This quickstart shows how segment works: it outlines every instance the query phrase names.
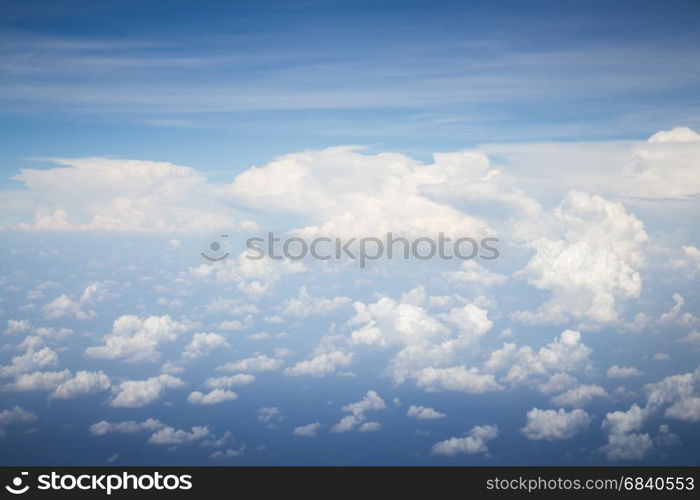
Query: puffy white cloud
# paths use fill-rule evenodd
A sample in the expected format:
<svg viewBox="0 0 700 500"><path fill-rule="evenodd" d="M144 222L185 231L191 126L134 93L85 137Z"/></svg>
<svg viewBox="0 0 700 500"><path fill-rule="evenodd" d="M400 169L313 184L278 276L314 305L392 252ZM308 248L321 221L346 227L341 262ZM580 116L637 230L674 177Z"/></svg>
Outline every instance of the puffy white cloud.
<svg viewBox="0 0 700 500"><path fill-rule="evenodd" d="M615 461L626 460L641 460L655 447L649 434L641 434L637 433L625 434L617 434L613 433L608 436L608 443L601 448L605 453L608 460Z"/></svg>
<svg viewBox="0 0 700 500"><path fill-rule="evenodd" d="M351 364L353 357L352 353L346 353L339 350L332 350L328 352L319 352L311 358L307 360L299 362L285 370L285 375L290 376L306 376L321 377L334 372L337 367L345 367Z"/></svg>
<svg viewBox="0 0 700 500"><path fill-rule="evenodd" d="M286 259L276 260L266 257L259 259L251 259L246 257L247 253L243 252L236 258L231 257L222 262L214 263L206 263L188 269L189 275L199 280L211 280L221 283L235 283L240 291L252 297L259 297L271 292L275 285L286 276L305 272L307 269L302 262Z"/></svg>
<svg viewBox="0 0 700 500"><path fill-rule="evenodd" d="M134 434L145 431L152 432L166 427L163 423L156 419L149 418L141 422L132 421L110 422L103 420L91 425L89 429L92 435L99 436L105 435L110 433L129 434Z"/></svg>
<svg viewBox="0 0 700 500"><path fill-rule="evenodd" d="M284 360L273 358L266 355L258 355L253 357L247 358L237 361L227 363L217 368L216 370L232 372L258 372L275 371L281 369L284 365Z"/></svg>
<svg viewBox="0 0 700 500"><path fill-rule="evenodd" d="M603 421L602 428L607 430L612 434L624 434L634 432L640 430L643 423L647 415L646 410L639 407L639 406L634 403L627 412L619 411L612 412L607 414L605 420Z"/></svg>
<svg viewBox="0 0 700 500"><path fill-rule="evenodd" d="M642 372L638 369L634 367L621 367L617 365L613 365L608 369L606 374L608 378L628 378L640 376L642 375Z"/></svg>
<svg viewBox="0 0 700 500"><path fill-rule="evenodd" d="M493 391L499 391L503 389L501 385L497 383L493 375L480 373L478 369L474 367L468 369L464 366L457 366L448 368L425 368L419 371L414 374L417 386L429 392L456 391L470 393L481 393Z"/></svg>
<svg viewBox="0 0 700 500"><path fill-rule="evenodd" d="M48 397L58 399L68 399L109 389L111 386L110 378L102 371L95 372L85 371L78 371L75 376L60 383Z"/></svg>
<svg viewBox="0 0 700 500"><path fill-rule="evenodd" d="M209 393L205 394L196 390L188 395L187 401L191 404L212 405L235 400L238 396L236 393L228 390L220 389L212 389Z"/></svg>
<svg viewBox="0 0 700 500"><path fill-rule="evenodd" d="M422 165L403 155L387 153L373 155L360 153L357 148L336 147L318 151L307 151L285 155L260 168L252 168L238 175L230 188L230 193L237 201L265 210L296 212L308 218L311 224L299 231L304 235L373 236L391 231L408 236L424 236L443 232L450 235L482 237L490 229L484 221L461 212L449 205L435 201L448 195L493 200L501 195L499 172L491 167L483 154L466 152L434 155L435 163L431 165Z"/></svg>
<svg viewBox="0 0 700 500"><path fill-rule="evenodd" d="M45 390L53 390L63 382L71 378L72 374L70 370L66 369L62 371L48 372L39 371L28 373L24 373L17 376L13 382L2 386L2 390L19 392Z"/></svg>
<svg viewBox="0 0 700 500"><path fill-rule="evenodd" d="M691 422L696 422L700 421L700 396L690 396L684 398L670 406L665 412L665 417Z"/></svg>
<svg viewBox="0 0 700 500"><path fill-rule="evenodd" d="M351 414L344 417L335 425L331 428L331 432L336 433L342 433L357 430L361 432L367 432L379 430L379 424L375 422L367 422L365 413L369 411L378 411L386 409L386 404L382 398L374 391L370 389L360 401L343 406L342 410Z"/></svg>
<svg viewBox="0 0 700 500"><path fill-rule="evenodd" d="M576 408L582 408L588 405L594 398L604 398L608 397L608 393L601 387L597 385L580 385L569 390L551 399L553 403L559 406L570 406Z"/></svg>
<svg viewBox="0 0 700 500"><path fill-rule="evenodd" d="M279 408L277 407L260 407L257 412L258 416L257 417L258 421L269 425L273 425L281 422L284 418Z"/></svg>
<svg viewBox="0 0 700 500"><path fill-rule="evenodd" d="M573 380L566 374L584 371L590 366L589 358L593 350L582 343L580 331L566 330L561 333L559 338L536 351L529 346L517 347L516 343L507 343L500 349L493 351L484 366L484 371L495 373L505 373L502 381L514 384L522 384L538 386L545 392L555 382L569 382ZM554 384L553 388L561 384Z"/></svg>
<svg viewBox="0 0 700 500"><path fill-rule="evenodd" d="M165 374L139 381L130 380L121 383L114 389L116 394L110 405L117 407L123 407L136 408L145 406L157 400L165 389L182 387L184 383L181 379Z"/></svg>
<svg viewBox="0 0 700 500"><path fill-rule="evenodd" d="M89 357L104 359L122 359L129 362L139 362L156 361L161 357L158 348L161 343L173 341L183 332L187 330L187 325L173 320L168 316L151 316L145 319L131 315L124 315L114 321L111 333L104 336L104 345L89 347L85 350L85 354Z"/></svg>
<svg viewBox="0 0 700 500"><path fill-rule="evenodd" d="M283 309L282 315L297 318L306 318L312 315L325 315L330 313L345 305L350 303L350 299L346 297L337 297L330 299L323 297L312 297L308 292L306 287L302 286L299 290L298 297L286 299L282 305Z"/></svg>
<svg viewBox="0 0 700 500"><path fill-rule="evenodd" d="M89 319L96 316L96 311L86 308L93 304L102 301L110 296L108 289L109 284L104 282L93 282L86 287L78 299L74 299L66 294L62 294L44 306L43 310L44 314L47 319L58 319L66 317L73 317L80 320Z"/></svg>
<svg viewBox="0 0 700 500"><path fill-rule="evenodd" d="M568 412L562 409L556 410L543 410L534 408L526 413L527 421L526 425L522 430L523 434L529 439L534 440L563 440L572 438L581 432L587 429L591 421L591 417L584 411L580 409L576 409Z"/></svg>
<svg viewBox="0 0 700 500"><path fill-rule="evenodd" d="M26 410L19 406L16 406L12 408L0 411L0 427L8 426L13 424L30 423L38 420L38 417L32 412Z"/></svg>
<svg viewBox="0 0 700 500"><path fill-rule="evenodd" d="M602 323L618 319L617 301L638 297L641 291L642 283L639 270L644 260L644 246L647 236L641 221L627 212L621 203L608 201L602 197L581 192L571 191L554 211L551 220L552 227L539 237L528 235L525 244L536 252L520 274L535 288L551 291L552 297L535 312L519 312L513 317L523 321L561 323L569 317L585 322Z"/></svg>
<svg viewBox="0 0 700 500"><path fill-rule="evenodd" d="M183 356L190 359L197 359L207 354L217 348L224 348L230 346L224 337L215 333L195 333L192 338L191 342L185 346Z"/></svg>
<svg viewBox="0 0 700 500"><path fill-rule="evenodd" d="M322 425L318 422L314 422L309 424L301 426L295 427L292 432L294 435L304 437L316 437Z"/></svg>
<svg viewBox="0 0 700 500"><path fill-rule="evenodd" d="M453 456L464 453L468 454L487 453L488 451L487 442L497 437L499 433L499 428L495 425L487 425L483 426L476 426L471 429L465 437L453 437L447 440L439 442L433 445L431 452L437 455Z"/></svg>
<svg viewBox="0 0 700 500"><path fill-rule="evenodd" d="M432 408L421 406L411 405L407 412L407 416L415 418L422 420L426 420L441 419L446 417L446 414L435 410Z"/></svg>
<svg viewBox="0 0 700 500"><path fill-rule="evenodd" d="M55 351L47 347L37 350L32 348L28 349L26 353L21 355L12 357L11 364L7 366L0 366L0 376L6 377L11 376L16 376L21 374L38 370L44 368L54 367L58 365L58 357Z"/></svg>
<svg viewBox="0 0 700 500"><path fill-rule="evenodd" d="M236 375L219 377L209 378L205 381L205 386L211 389L224 389L228 388L248 385L255 381L255 376L248 374L234 374Z"/></svg>
<svg viewBox="0 0 700 500"><path fill-rule="evenodd" d="M178 429L169 426L161 429L155 432L149 437L148 441L150 444L174 446L188 444L201 440L210 436L212 434L207 426L193 426L190 431Z"/></svg>
<svg viewBox="0 0 700 500"><path fill-rule="evenodd" d="M488 287L505 283L509 278L504 275L491 272L481 266L474 260L467 260L462 263L460 270L442 273L449 280L457 282L465 282L477 286Z"/></svg>
<svg viewBox="0 0 700 500"><path fill-rule="evenodd" d="M21 320L7 319L7 327L4 333L9 335L28 332L31 328L31 323L27 320Z"/></svg>
<svg viewBox="0 0 700 500"><path fill-rule="evenodd" d="M190 168L163 162L101 158L53 158L46 160L61 166L44 170L23 169L14 178L25 183L28 190L20 197L33 213L33 222L19 227L43 230L149 231L167 232L178 231L205 231L232 226L235 218L231 209L216 198L216 185L207 182L203 175Z"/></svg>
<svg viewBox="0 0 700 500"><path fill-rule="evenodd" d="M371 346L382 349L399 349L391 360L387 371L395 383L402 383L408 378L417 378L422 369L441 367L452 364L459 354L474 348L479 338L491 329L492 323L488 317L488 311L471 303L451 308L448 312L434 315L429 313L427 308L436 298L428 296L422 286L405 293L398 301L388 297L381 297L375 303L367 304L360 302L354 304L355 314L348 324L354 328L350 335L350 344L356 347ZM441 306L447 305L448 301L440 300Z"/></svg>

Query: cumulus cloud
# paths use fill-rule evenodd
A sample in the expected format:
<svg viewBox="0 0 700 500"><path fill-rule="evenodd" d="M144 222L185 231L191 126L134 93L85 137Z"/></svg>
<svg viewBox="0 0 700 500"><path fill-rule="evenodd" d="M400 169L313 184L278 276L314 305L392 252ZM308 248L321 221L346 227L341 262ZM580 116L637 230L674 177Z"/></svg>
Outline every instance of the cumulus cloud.
<svg viewBox="0 0 700 500"><path fill-rule="evenodd" d="M72 378L62 381L48 397L55 399L68 399L109 389L111 386L110 378L102 371L95 372L85 371L78 371Z"/></svg>
<svg viewBox="0 0 700 500"><path fill-rule="evenodd" d="M294 435L304 437L316 437L322 425L318 422L314 422L309 424L301 426L295 427L292 432Z"/></svg>
<svg viewBox="0 0 700 500"><path fill-rule="evenodd" d="M153 432L165 427L165 425L157 419L149 418L141 422L134 421L110 422L103 420L91 425L89 429L90 433L95 436L102 436L110 433L129 434L135 434L141 432Z"/></svg>
<svg viewBox="0 0 700 500"><path fill-rule="evenodd" d="M351 414L344 417L335 425L331 428L331 432L336 433L342 433L357 430L361 432L366 432L379 430L379 424L375 422L367 422L366 412L371 411L378 411L386 409L386 404L382 398L374 391L370 389L360 401L343 406L342 410Z"/></svg>
<svg viewBox="0 0 700 500"><path fill-rule="evenodd" d="M216 377L210 378L205 381L205 386L211 389L224 389L248 385L255 381L255 376L248 374L236 374L231 376Z"/></svg>
<svg viewBox="0 0 700 500"><path fill-rule="evenodd" d="M549 388L553 389L560 388L563 381L565 386L575 380L568 374L585 371L590 365L590 355L594 351L583 343L580 332L572 330L564 330L557 339L536 351L530 346L519 347L514 343L505 343L502 348L492 351L484 367L484 371L491 373L503 373L502 381L513 385L522 384L539 387L542 392L547 392Z"/></svg>
<svg viewBox="0 0 700 500"><path fill-rule="evenodd" d="M201 357L218 348L230 347L228 343L224 337L215 333L195 333L192 338L191 342L184 347L183 357L191 359L196 359Z"/></svg>
<svg viewBox="0 0 700 500"><path fill-rule="evenodd" d="M497 437L499 433L499 428L495 425L486 425L484 426L475 426L467 433L465 437L453 437L447 440L439 442L433 445L431 452L437 455L454 456L458 454L467 454L488 453L487 442Z"/></svg>
<svg viewBox="0 0 700 500"><path fill-rule="evenodd" d="M331 373L335 372L337 367L345 367L351 364L353 357L352 353L346 353L339 350L332 350L327 352L319 352L311 358L307 360L299 362L285 370L285 375L290 376L304 376L321 377Z"/></svg>
<svg viewBox="0 0 700 500"><path fill-rule="evenodd" d="M266 355L258 355L253 357L247 358L237 361L227 363L217 368L216 370L232 372L260 372L275 371L281 369L284 365L284 360L273 358Z"/></svg>
<svg viewBox="0 0 700 500"><path fill-rule="evenodd" d="M644 244L648 238L641 221L627 212L621 203L609 201L599 196L583 192L571 191L554 211L551 217L551 227L540 237L531 237L524 243L535 251L528 264L519 274L533 286L551 292L551 297L537 312L522 311L513 316L521 321L537 323L562 323L569 318L595 324L618 320L618 303L623 300L638 297L643 286L639 270L644 260Z"/></svg>
<svg viewBox="0 0 700 500"><path fill-rule="evenodd" d="M115 396L111 402L111 406L120 407L136 408L145 406L157 400L165 389L182 387L184 383L181 379L165 374L139 381L135 381L131 380L123 382L114 388Z"/></svg>
<svg viewBox="0 0 700 500"><path fill-rule="evenodd" d="M223 403L223 402L235 400L238 396L235 392L222 389L213 389L207 394L197 391L190 393L187 400L190 404L211 405Z"/></svg>
<svg viewBox="0 0 700 500"><path fill-rule="evenodd" d="M11 376L15 376L45 368L53 367L58 365L58 357L55 351L45 346L44 348L37 350L33 348L28 349L26 353L21 355L12 357L11 364L6 366L0 366L0 376L6 377Z"/></svg>
<svg viewBox="0 0 700 500"><path fill-rule="evenodd" d="M180 334L187 330L187 325L173 320L168 316L151 316L145 319L131 315L124 315L114 321L111 333L104 336L104 345L89 347L84 351L88 357L104 359L120 359L129 362L149 362L158 361L160 357L159 347L162 343L174 341Z"/></svg>
<svg viewBox="0 0 700 500"><path fill-rule="evenodd" d="M33 218L33 222L18 224L21 228L45 230L137 231L141 232L206 231L233 226L236 218L230 208L215 197L216 185L207 182L204 176L193 169L164 162L102 158L50 158L45 160L60 166L47 169L23 169L13 178L26 184L27 190L22 197L32 212L24 215Z"/></svg>
<svg viewBox="0 0 700 500"><path fill-rule="evenodd" d="M604 398L608 397L608 393L600 386L591 384L592 385L580 385L569 390L551 399L553 403L560 406L570 406L576 408L582 408L588 405L594 398Z"/></svg>
<svg viewBox="0 0 700 500"><path fill-rule="evenodd" d="M34 413L26 410L19 406L15 406L13 408L0 411L0 427L4 427L9 425L35 422L39 419Z"/></svg>
<svg viewBox="0 0 700 500"><path fill-rule="evenodd" d="M606 374L608 378L630 378L640 376L642 375L642 372L638 369L634 367L621 367L617 365L613 365L608 369Z"/></svg>
<svg viewBox="0 0 700 500"><path fill-rule="evenodd" d="M426 368L418 371L415 375L416 385L421 388L429 392L456 391L470 393L481 393L493 391L499 391L503 389L501 385L497 383L493 375L480 373L478 369L474 367L468 369L464 366L457 366L448 368Z"/></svg>
<svg viewBox="0 0 700 500"><path fill-rule="evenodd" d="M325 235L351 236L384 234L389 231L406 236L421 236L443 232L449 235L483 236L491 230L483 220L456 210L451 205L434 201L446 196L478 198L488 200L498 199L507 187L501 188L503 178L482 153L434 154L434 164L423 165L406 156L392 153L363 154L355 147L336 147L318 151L313 150L285 155L260 168L252 168L238 175L230 187L230 196L250 206L269 211L292 211L306 217L310 224L300 229L300 233L308 236Z"/></svg>
<svg viewBox="0 0 700 500"><path fill-rule="evenodd" d="M568 412L562 409L556 410L543 410L534 408L526 413L527 421L526 425L522 430L523 434L530 440L547 440L549 441L570 439L587 429L591 421L591 417L584 411L580 409L576 409Z"/></svg>
<svg viewBox="0 0 700 500"><path fill-rule="evenodd" d="M446 417L446 414L440 412L428 407L421 406L411 405L407 412L407 416L415 418L422 420L426 420L441 419Z"/></svg>
<svg viewBox="0 0 700 500"><path fill-rule="evenodd" d="M108 284L104 282L93 282L86 287L79 298L75 299L66 294L62 294L44 306L43 310L44 314L47 319L60 319L66 317L71 317L81 320L92 318L96 316L96 311L87 308L93 304L104 300L110 296L108 289Z"/></svg>
<svg viewBox="0 0 700 500"><path fill-rule="evenodd" d="M24 373L17 376L13 382L2 386L2 390L18 392L37 391L43 390L48 391L52 391L62 383L71 378L72 374L70 370L66 369L61 371L47 372L38 371L29 373Z"/></svg>
<svg viewBox="0 0 700 500"><path fill-rule="evenodd" d="M214 263L206 263L188 269L188 275L198 280L207 280L222 283L234 283L240 291L253 298L260 297L270 293L276 284L286 276L304 273L307 269L303 263L287 259L275 260L267 256L260 259L252 259L246 258L247 253L243 252L237 258L231 257L222 262Z"/></svg>
<svg viewBox="0 0 700 500"><path fill-rule="evenodd" d="M190 431L175 428L168 426L156 431L149 437L148 441L150 444L161 445L175 446L188 444L205 439L211 435L209 428L205 426L193 426Z"/></svg>
<svg viewBox="0 0 700 500"><path fill-rule="evenodd" d="M332 299L324 297L312 297L308 292L306 286L302 286L299 290L298 296L294 298L285 299L282 305L283 308L282 315L297 318L306 318L313 315L326 315L351 302L349 298L345 297L336 297Z"/></svg>

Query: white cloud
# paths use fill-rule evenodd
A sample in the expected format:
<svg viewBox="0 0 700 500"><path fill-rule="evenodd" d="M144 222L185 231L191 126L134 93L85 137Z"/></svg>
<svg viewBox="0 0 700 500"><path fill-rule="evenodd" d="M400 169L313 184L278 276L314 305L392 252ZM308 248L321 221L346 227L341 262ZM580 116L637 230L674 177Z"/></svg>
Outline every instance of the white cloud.
<svg viewBox="0 0 700 500"><path fill-rule="evenodd" d="M351 302L349 298L345 297L337 297L330 299L323 297L312 297L308 292L306 287L302 286L299 290L298 297L286 299L282 304L283 310L282 315L297 318L306 318L313 315L326 315Z"/></svg>
<svg viewBox="0 0 700 500"><path fill-rule="evenodd" d="M455 271L443 273L446 278L451 281L468 283L477 286L488 287L505 283L509 278L501 274L490 272L473 260L463 261L460 271Z"/></svg>
<svg viewBox="0 0 700 500"><path fill-rule="evenodd" d="M213 389L207 394L197 391L190 393L187 400L190 404L213 405L228 401L233 401L239 396L234 392L222 389Z"/></svg>
<svg viewBox="0 0 700 500"><path fill-rule="evenodd" d="M96 436L100 436L111 433L128 434L134 434L145 431L152 432L161 429L165 427L165 425L157 419L149 418L141 422L132 421L114 422L110 422L103 420L91 425L89 429L91 434Z"/></svg>
<svg viewBox="0 0 700 500"><path fill-rule="evenodd" d="M4 410L0 412L0 427L3 427L14 424L29 423L37 421L38 417L34 413L24 409L19 406L12 407L14 408Z"/></svg>
<svg viewBox="0 0 700 500"><path fill-rule="evenodd" d="M644 259L644 244L648 238L641 221L627 212L621 203L608 201L602 197L581 192L571 191L554 211L550 223L552 228L548 229L540 236L528 234L525 244L536 252L520 274L534 287L552 292L551 298L536 312L518 312L514 317L525 322L540 323L562 323L568 318L595 324L618 320L618 301L638 297L643 287L639 271Z"/></svg>
<svg viewBox="0 0 700 500"><path fill-rule="evenodd" d="M266 424L273 425L280 422L284 419L280 410L278 407L260 407L257 412L258 416L257 417L258 421Z"/></svg>
<svg viewBox="0 0 700 500"><path fill-rule="evenodd" d="M499 433L499 428L495 425L486 425L484 426L476 426L471 429L464 438L453 437L447 440L439 442L433 445L431 452L437 455L453 456L464 453L468 454L487 453L488 451L487 442L497 437Z"/></svg>
<svg viewBox="0 0 700 500"><path fill-rule="evenodd" d="M426 420L441 419L446 417L446 414L440 412L428 407L421 406L411 405L407 412L407 416L415 418L422 420Z"/></svg>
<svg viewBox="0 0 700 500"><path fill-rule="evenodd" d="M66 317L71 317L81 320L92 318L96 316L96 311L86 308L95 303L101 302L110 296L108 289L108 283L102 282L93 282L88 285L77 300L72 298L66 294L62 294L44 306L43 310L44 314L47 319L60 319Z"/></svg>
<svg viewBox="0 0 700 500"><path fill-rule="evenodd" d="M89 357L104 359L122 359L129 362L148 362L156 361L161 357L158 348L161 343L173 341L183 332L187 330L187 325L173 320L168 316L151 316L145 319L130 315L124 315L114 321L111 333L104 336L104 346L87 347L85 354Z"/></svg>
<svg viewBox="0 0 700 500"><path fill-rule="evenodd" d="M498 171L489 166L488 159L482 154L465 152L434 155L435 164L422 165L403 155L390 153L362 154L354 147L336 147L318 151L313 150L285 155L260 168L252 168L238 175L230 188L230 196L250 206L269 211L292 211L307 217L311 224L299 231L303 235L373 236L391 231L406 236L422 236L440 232L478 237L489 231L488 225L478 218L462 213L451 206L434 201L446 196L464 196L492 200L500 195L499 183L501 179Z"/></svg>
<svg viewBox="0 0 700 500"><path fill-rule="evenodd" d="M185 384L182 380L167 374L149 378L149 379L138 381L129 380L121 383L114 389L116 393L114 398L111 402L111 406L120 407L136 408L145 406L157 400L166 388L176 388L181 387Z"/></svg>
<svg viewBox="0 0 700 500"><path fill-rule="evenodd" d="M481 393L493 391L499 391L504 388L497 383L493 375L479 373L478 369L474 367L468 369L464 366L456 366L448 368L427 368L420 370L414 374L417 386L429 392L456 391L470 393Z"/></svg>
<svg viewBox="0 0 700 500"><path fill-rule="evenodd" d="M236 375L210 378L205 381L205 386L211 389L224 389L228 388L248 385L255 381L255 376L248 374L234 374Z"/></svg>
<svg viewBox="0 0 700 500"><path fill-rule="evenodd" d="M314 422L309 424L302 426L295 427L292 432L294 435L304 437L316 437L322 425L318 422Z"/></svg>
<svg viewBox="0 0 700 500"><path fill-rule="evenodd" d="M44 368L54 367L58 365L58 357L55 351L47 347L38 350L30 349L23 355L12 357L10 366L0 366L0 376L6 377L9 376L16 376L21 374L38 370Z"/></svg>
<svg viewBox="0 0 700 500"><path fill-rule="evenodd" d="M193 426L189 432L181 429L175 429L172 427L165 427L153 433L148 440L149 444L174 446L188 444L201 440L210 436L212 434L207 426Z"/></svg>
<svg viewBox="0 0 700 500"><path fill-rule="evenodd" d="M513 343L505 343L501 349L493 351L484 366L486 372L500 373L505 372L503 381L513 384L525 384L543 388L551 385L553 377L584 371L590 366L589 358L593 350L582 343L580 331L566 330L561 333L559 338L536 351L529 346L523 346L519 348ZM567 382L571 381L571 377L565 377Z"/></svg>
<svg viewBox="0 0 700 500"><path fill-rule="evenodd" d="M632 434L610 434L608 437L608 443L601 448L605 453L608 460L614 461L625 460L640 460L646 456L654 447L651 437L647 434L630 433Z"/></svg>
<svg viewBox="0 0 700 500"><path fill-rule="evenodd" d="M95 372L85 371L78 371L73 378L68 379L60 383L48 397L58 399L68 399L109 389L111 386L110 378L102 371Z"/></svg>
<svg viewBox="0 0 700 500"><path fill-rule="evenodd" d="M214 263L205 263L187 270L189 275L199 280L211 280L221 283L235 283L240 291L253 298L263 296L270 293L276 284L286 276L307 272L304 263L287 259L275 260L266 256L261 259L252 259L246 258L247 253L243 252L237 258L231 257L222 262Z"/></svg>
<svg viewBox="0 0 700 500"><path fill-rule="evenodd" d="M642 375L642 372L638 369L634 367L621 367L617 365L612 365L607 371L607 378L628 378L640 376Z"/></svg>
<svg viewBox="0 0 700 500"><path fill-rule="evenodd" d="M183 356L190 359L197 359L207 354L215 349L229 347L228 343L224 337L215 333L195 333L192 338L191 342L185 346Z"/></svg>
<svg viewBox="0 0 700 500"><path fill-rule="evenodd" d="M31 325L28 320L21 320L7 319L7 327L4 333L8 335L27 332L31 329Z"/></svg>
<svg viewBox="0 0 700 500"><path fill-rule="evenodd" d="M337 367L345 367L351 364L353 357L352 353L345 353L339 350L334 350L327 352L321 352L317 354L310 359L299 362L285 370L285 375L292 376L304 376L321 377L334 372Z"/></svg>
<svg viewBox="0 0 700 500"><path fill-rule="evenodd" d="M33 216L33 222L19 227L43 230L146 231L152 232L195 231L206 231L233 226L235 217L231 209L215 195L216 185L208 183L202 175L193 169L163 162L101 158L54 158L46 160L61 166L43 170L23 169L14 178L25 183L28 189L21 197L33 212L24 216Z"/></svg>
<svg viewBox="0 0 700 500"><path fill-rule="evenodd" d="M665 412L666 417L689 422L700 422L700 396L690 396L684 398L670 406Z"/></svg>
<svg viewBox="0 0 700 500"><path fill-rule="evenodd" d="M237 361L227 363L217 368L216 370L232 372L258 372L275 371L281 369L284 365L284 360L273 358L266 355L258 355L253 357L247 358Z"/></svg>
<svg viewBox="0 0 700 500"><path fill-rule="evenodd" d="M608 394L603 388L597 385L580 385L569 390L564 393L552 398L553 403L559 406L570 406L576 408L582 408L588 405L594 398L607 398Z"/></svg>
<svg viewBox="0 0 700 500"><path fill-rule="evenodd" d="M17 376L13 382L2 386L2 390L19 392L45 390L53 390L63 382L71 378L72 374L70 370L66 369L62 371L48 372L39 371L28 373L24 373Z"/></svg>
<svg viewBox="0 0 700 500"><path fill-rule="evenodd" d="M369 411L378 411L386 409L386 404L382 398L374 391L370 389L360 401L343 406L342 410L351 414L344 417L335 425L331 428L331 432L336 433L342 433L357 430L361 432L367 432L379 430L379 424L375 422L367 422L365 413Z"/></svg>
<svg viewBox="0 0 700 500"><path fill-rule="evenodd" d="M576 409L568 412L562 409L556 410L543 410L534 408L526 413L527 421L526 425L522 430L523 434L530 440L561 440L570 439L586 429L587 429L591 421L591 417L584 411L580 409Z"/></svg>
<svg viewBox="0 0 700 500"><path fill-rule="evenodd" d="M602 428L607 430L612 434L624 434L634 432L640 430L643 423L646 417L646 410L639 407L639 406L634 403L627 412L619 411L612 412L607 414L605 420L603 421Z"/></svg>

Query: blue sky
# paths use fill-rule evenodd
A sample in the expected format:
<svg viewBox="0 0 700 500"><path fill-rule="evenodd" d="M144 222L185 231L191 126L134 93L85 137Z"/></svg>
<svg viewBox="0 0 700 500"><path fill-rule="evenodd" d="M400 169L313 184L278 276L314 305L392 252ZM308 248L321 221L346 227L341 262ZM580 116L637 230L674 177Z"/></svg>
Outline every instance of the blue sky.
<svg viewBox="0 0 700 500"><path fill-rule="evenodd" d="M700 412L700 325L698 209L700 190L700 70L697 2L186 2L29 2L0 8L0 285L0 464L25 464L697 464ZM271 231L283 237L437 237L498 237L500 256L497 260L377 260L361 270L355 261L247 260L244 241ZM214 239L224 242L230 258L215 264L200 257Z"/></svg>

